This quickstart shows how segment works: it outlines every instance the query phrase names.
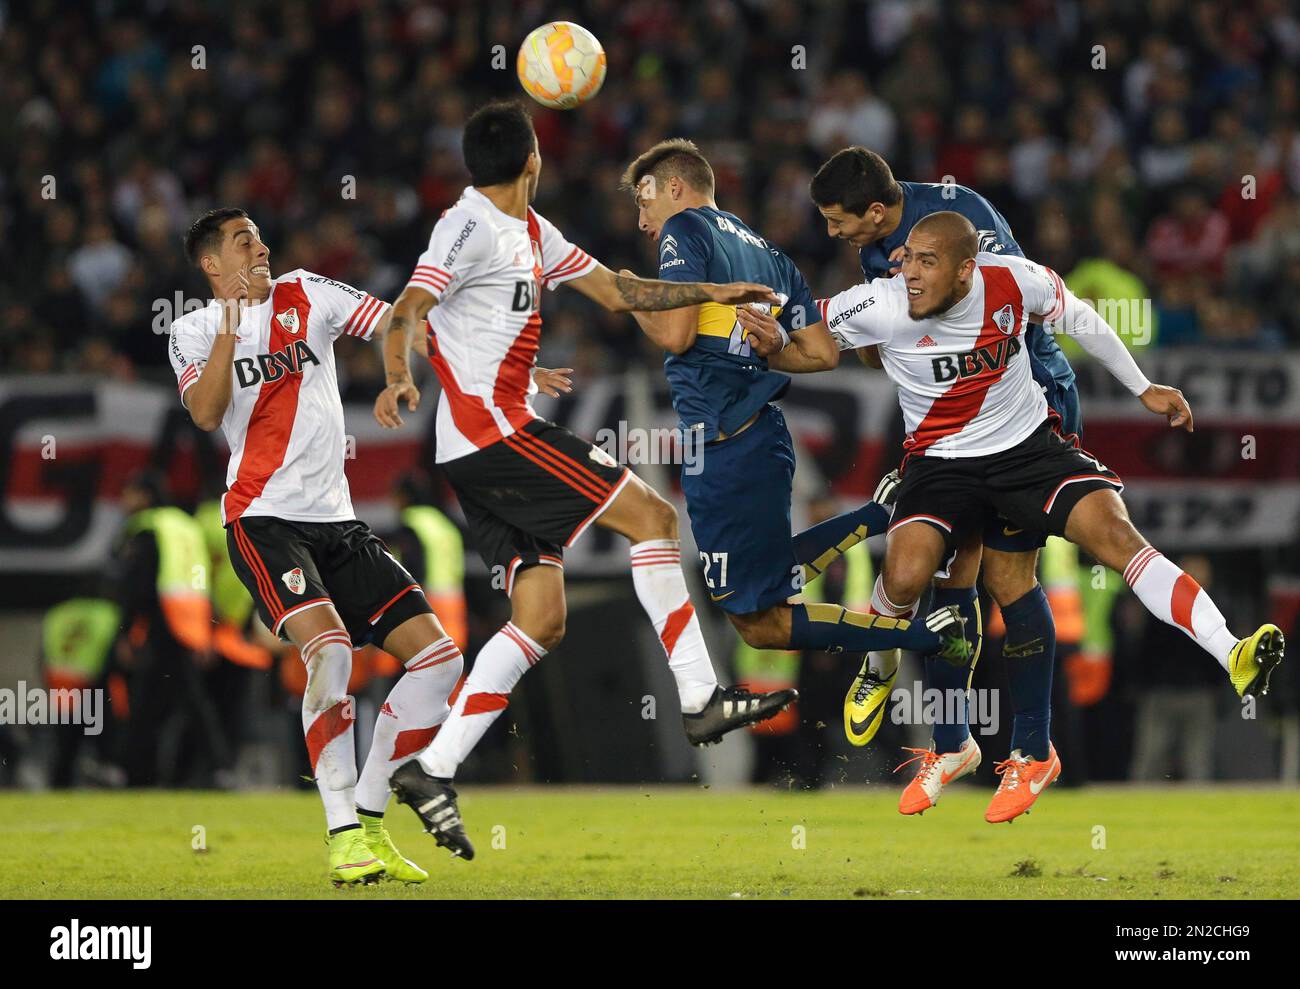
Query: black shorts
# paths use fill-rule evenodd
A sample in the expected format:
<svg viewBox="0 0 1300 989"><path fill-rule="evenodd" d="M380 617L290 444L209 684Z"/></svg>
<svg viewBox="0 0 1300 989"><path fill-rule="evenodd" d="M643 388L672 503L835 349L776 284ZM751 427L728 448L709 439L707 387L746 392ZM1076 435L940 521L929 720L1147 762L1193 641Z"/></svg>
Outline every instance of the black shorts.
<svg viewBox="0 0 1300 989"><path fill-rule="evenodd" d="M563 427L538 418L504 439L476 452L441 464L465 512L472 541L493 574L493 586L511 592L516 574L521 568L539 564L563 567L563 547L571 545L611 503L632 474L602 450Z"/></svg>
<svg viewBox="0 0 1300 989"><path fill-rule="evenodd" d="M1120 477L1079 446L1077 436L1062 436L1049 418L1017 446L989 456L966 458L913 457L905 459L890 528L921 521L937 529L945 538L945 556L949 559L968 532L984 532L991 516L1009 537L1022 531L1033 536L1063 535L1066 521L1075 505L1083 496L1099 488L1124 489Z"/></svg>
<svg viewBox="0 0 1300 989"><path fill-rule="evenodd" d="M332 603L343 621L355 648L370 643L381 646L387 634L413 616L432 612L418 583L390 554L383 542L362 522L298 522L254 515L236 520L226 527L228 548L234 569L254 600L263 623L284 640L283 623L289 617L321 604Z"/></svg>

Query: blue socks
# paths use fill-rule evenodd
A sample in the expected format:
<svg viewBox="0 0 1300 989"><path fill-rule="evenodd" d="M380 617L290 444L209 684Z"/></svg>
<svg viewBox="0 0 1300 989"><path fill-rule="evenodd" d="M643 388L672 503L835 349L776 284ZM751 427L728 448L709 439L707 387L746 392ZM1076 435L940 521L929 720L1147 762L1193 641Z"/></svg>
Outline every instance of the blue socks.
<svg viewBox="0 0 1300 989"><path fill-rule="evenodd" d="M1046 595L1041 586L1036 586L1016 601L1002 609L1006 630L1003 652L1006 662L1013 721L1011 748L1032 759L1043 760L1049 756L1050 705L1056 638L1054 620Z"/></svg>
<svg viewBox="0 0 1300 989"><path fill-rule="evenodd" d="M935 588L928 610L933 611L949 605L957 605L966 621L966 635L972 646L972 659L958 666L934 654L924 656L926 688L941 690L943 699L931 731L936 751L941 753L957 751L969 735L966 693L971 670L982 638L982 630L976 607L977 596L974 588ZM949 691L961 691L962 701L958 706L959 717L951 723L944 720L948 707Z"/></svg>
<svg viewBox="0 0 1300 989"><path fill-rule="evenodd" d="M838 556L869 536L884 532L890 520L891 510L873 501L858 508L826 520L793 536L795 561L812 567L818 575Z"/></svg>
<svg viewBox="0 0 1300 989"><path fill-rule="evenodd" d="M894 619L849 611L836 604L810 603L791 605L792 626L788 649L857 653L898 649L928 651L940 647L940 637L928 629L922 616L911 623L906 631L899 630Z"/></svg>

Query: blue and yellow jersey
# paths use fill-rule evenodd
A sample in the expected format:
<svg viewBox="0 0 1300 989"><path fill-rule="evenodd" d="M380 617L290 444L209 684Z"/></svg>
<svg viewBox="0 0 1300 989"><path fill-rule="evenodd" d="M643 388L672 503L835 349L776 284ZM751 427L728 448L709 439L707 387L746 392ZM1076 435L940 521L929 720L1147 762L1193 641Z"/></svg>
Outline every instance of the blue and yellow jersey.
<svg viewBox="0 0 1300 989"><path fill-rule="evenodd" d="M1023 251L1016 241L1006 220L983 196L965 186L931 183L900 182L903 192L903 211L898 227L888 236L859 250L861 267L868 280L888 276L891 265L888 259L891 252L903 245L916 222L926 215L943 211L957 211L972 222L979 234L981 251L1024 257ZM1053 336L1036 324L1031 324L1027 336L1027 348L1034 380L1046 390L1049 403L1060 411L1056 397L1072 389L1075 382L1074 371Z"/></svg>
<svg viewBox="0 0 1300 989"><path fill-rule="evenodd" d="M665 371L671 390L673 403L683 430L702 429L705 443L722 433L732 434L767 403L783 395L791 379L768 368L767 361L753 353L736 320L735 307L706 302L700 306L698 333L694 344L686 353L666 356ZM740 218L712 207L689 208L670 218L659 233L660 279L682 282L754 282L770 286L782 301L770 311L790 334L820 320L811 292L799 270L787 256L757 235Z"/></svg>

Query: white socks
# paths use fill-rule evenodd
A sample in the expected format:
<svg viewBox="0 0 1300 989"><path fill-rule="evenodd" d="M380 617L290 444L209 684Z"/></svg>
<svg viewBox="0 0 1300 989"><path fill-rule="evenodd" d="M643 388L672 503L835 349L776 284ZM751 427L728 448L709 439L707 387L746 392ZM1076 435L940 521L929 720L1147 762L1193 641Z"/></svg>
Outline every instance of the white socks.
<svg viewBox="0 0 1300 989"><path fill-rule="evenodd" d="M705 707L718 685L697 618L690 600L680 562L680 543L676 540L662 539L642 542L630 546L631 564L634 587L639 600L660 639L676 682L682 711L696 714Z"/></svg>
<svg viewBox="0 0 1300 989"><path fill-rule="evenodd" d="M420 764L433 776L451 779L461 763L508 704L509 694L525 672L545 655L546 651L512 623L507 623L481 650L451 712L430 745L419 757Z"/></svg>
<svg viewBox="0 0 1300 989"><path fill-rule="evenodd" d="M352 663L351 643L347 633L339 629L331 629L316 636L302 647L301 656L306 667L307 681L302 704L302 722L313 773L325 808L328 830L358 824L354 795L357 778L353 730L355 716L352 699L346 694Z"/></svg>
<svg viewBox="0 0 1300 989"><path fill-rule="evenodd" d="M1193 578L1168 560L1150 545L1137 552L1124 570L1124 579L1149 611L1165 622L1180 628L1208 652L1227 670L1229 653L1238 640L1226 627L1226 621L1214 603Z"/></svg>
<svg viewBox="0 0 1300 989"><path fill-rule="evenodd" d="M389 777L399 765L415 757L429 745L450 712L447 699L463 672L463 657L452 639L446 636L431 643L407 660L405 673L393 686L376 719L371 747L356 787L356 805L362 810L383 814L390 796Z"/></svg>
<svg viewBox="0 0 1300 989"><path fill-rule="evenodd" d="M870 613L889 617L910 619L914 618L919 600L905 607L894 604L886 596L883 590L883 577L879 574L873 586L870 607ZM881 678L886 680L895 674L901 661L901 649L894 649L882 652L872 652L868 654L869 668Z"/></svg>

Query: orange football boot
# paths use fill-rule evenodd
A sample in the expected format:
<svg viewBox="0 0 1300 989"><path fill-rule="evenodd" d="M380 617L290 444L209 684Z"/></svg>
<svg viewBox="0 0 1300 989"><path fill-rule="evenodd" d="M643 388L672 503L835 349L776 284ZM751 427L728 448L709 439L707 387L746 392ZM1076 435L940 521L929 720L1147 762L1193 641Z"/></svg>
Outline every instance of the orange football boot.
<svg viewBox="0 0 1300 989"><path fill-rule="evenodd" d="M1014 750L1009 758L997 764L994 772L1002 777L999 786L985 813L985 820L990 823L1008 822L1023 813L1027 813L1042 791L1060 776L1061 764L1055 748L1049 743L1049 754L1047 760L1036 760L1023 756L1019 750Z"/></svg>
<svg viewBox="0 0 1300 989"><path fill-rule="evenodd" d="M899 811L905 815L922 813L935 805L946 785L975 771L979 766L982 756L979 748L972 737L968 736L959 749L948 753L937 753L932 749L904 748L916 755L896 768L895 772L919 760L921 764L916 775L904 790L900 798Z"/></svg>

